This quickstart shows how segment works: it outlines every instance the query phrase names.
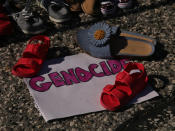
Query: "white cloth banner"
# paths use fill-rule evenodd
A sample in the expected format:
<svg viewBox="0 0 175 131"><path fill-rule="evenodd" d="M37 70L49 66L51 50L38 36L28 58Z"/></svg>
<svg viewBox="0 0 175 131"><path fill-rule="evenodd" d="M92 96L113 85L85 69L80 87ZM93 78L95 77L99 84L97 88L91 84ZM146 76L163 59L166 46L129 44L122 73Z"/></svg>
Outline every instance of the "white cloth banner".
<svg viewBox="0 0 175 131"><path fill-rule="evenodd" d="M115 80L115 77L118 72L122 71L124 63L125 65L127 60L114 60L100 59L89 56L90 55L80 53L76 55L45 61L41 70L39 74L32 78L26 78L24 79L30 92L34 99L36 105L42 115L46 121L52 120L54 119L63 118L76 115L105 110L100 104L100 96L103 89L105 85L110 84L114 84ZM131 103L139 103L157 96L159 95L148 86L146 89L135 98L133 99Z"/></svg>

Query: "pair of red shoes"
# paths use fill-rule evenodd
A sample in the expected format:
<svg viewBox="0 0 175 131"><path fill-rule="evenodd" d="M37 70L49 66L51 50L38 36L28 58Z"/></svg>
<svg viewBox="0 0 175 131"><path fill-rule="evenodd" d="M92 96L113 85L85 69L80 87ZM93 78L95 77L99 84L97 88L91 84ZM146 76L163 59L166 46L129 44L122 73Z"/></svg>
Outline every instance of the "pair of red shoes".
<svg viewBox="0 0 175 131"><path fill-rule="evenodd" d="M50 41L49 37L41 35L37 35L39 36L35 36L30 39L24 51L23 50L22 58L20 58L13 68L12 70L12 74L17 76L20 77L31 77L35 75L39 72L43 62L47 54L48 50L50 46ZM41 42L43 43L40 43Z"/></svg>
<svg viewBox="0 0 175 131"><path fill-rule="evenodd" d="M13 30L13 27L9 19L9 18L5 13L2 5L0 5L0 36L3 36L12 34Z"/></svg>
<svg viewBox="0 0 175 131"><path fill-rule="evenodd" d="M135 63L129 62L126 66L125 64L124 70L116 75L115 85L106 85L103 89L100 100L102 106L107 109L111 111L113 111L128 103L128 102L138 94L146 87L148 80L148 78L145 70L143 65L140 63Z"/></svg>

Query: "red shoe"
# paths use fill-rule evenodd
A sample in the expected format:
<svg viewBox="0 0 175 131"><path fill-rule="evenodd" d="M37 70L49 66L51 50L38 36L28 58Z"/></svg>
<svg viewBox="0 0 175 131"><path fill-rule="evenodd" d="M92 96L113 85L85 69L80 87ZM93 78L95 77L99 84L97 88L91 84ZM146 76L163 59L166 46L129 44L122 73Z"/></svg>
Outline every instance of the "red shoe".
<svg viewBox="0 0 175 131"><path fill-rule="evenodd" d="M40 35L39 36L35 36L30 39L26 48L23 53L22 58L20 58L13 68L12 70L12 74L21 77L31 77L35 75L39 72L43 62L47 54L48 50L48 49L50 46L50 41L49 37ZM39 43L38 41L42 41L44 43ZM31 43L35 41L37 41L37 43Z"/></svg>
<svg viewBox="0 0 175 131"><path fill-rule="evenodd" d="M148 80L148 78L145 70L143 65L140 63L133 63L131 62L127 64L122 72L118 73L116 77L115 85L106 85L103 89L100 100L102 106L107 109L113 111L117 109L126 104L139 93L146 87Z"/></svg>
<svg viewBox="0 0 175 131"><path fill-rule="evenodd" d="M13 28L8 16L4 13L2 5L0 5L0 36L9 35L13 32Z"/></svg>

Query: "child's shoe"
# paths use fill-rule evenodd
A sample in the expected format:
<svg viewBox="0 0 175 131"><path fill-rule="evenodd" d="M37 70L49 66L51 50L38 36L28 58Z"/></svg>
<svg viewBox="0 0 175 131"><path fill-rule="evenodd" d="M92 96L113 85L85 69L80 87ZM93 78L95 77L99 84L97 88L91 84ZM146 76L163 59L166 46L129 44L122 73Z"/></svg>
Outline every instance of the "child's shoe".
<svg viewBox="0 0 175 131"><path fill-rule="evenodd" d="M106 85L103 89L100 100L102 106L107 109L113 111L129 103L131 99L132 99L142 91L147 85L148 81L148 77L144 67L143 64L139 63L131 62L125 66L123 71L118 73L116 76L115 84L113 85Z"/></svg>
<svg viewBox="0 0 175 131"><path fill-rule="evenodd" d="M70 20L71 18L70 12L66 4L63 2L55 0L37 0L37 2L39 6L47 11L49 15L50 20L52 20L52 21L60 23L65 22Z"/></svg>
<svg viewBox="0 0 175 131"><path fill-rule="evenodd" d="M25 8L21 11L16 10L13 8L12 8L10 3L7 3L6 5L7 9L20 28L22 32L26 34L30 34L34 35L42 33L46 30L46 27L45 27L42 19L35 14L31 12L31 6L30 8L31 3L30 2L32 1L28 0L26 3L26 4Z"/></svg>
<svg viewBox="0 0 175 131"><path fill-rule="evenodd" d="M102 14L105 16L113 15L116 11L116 2L113 0L101 0L100 5L101 5L100 9Z"/></svg>

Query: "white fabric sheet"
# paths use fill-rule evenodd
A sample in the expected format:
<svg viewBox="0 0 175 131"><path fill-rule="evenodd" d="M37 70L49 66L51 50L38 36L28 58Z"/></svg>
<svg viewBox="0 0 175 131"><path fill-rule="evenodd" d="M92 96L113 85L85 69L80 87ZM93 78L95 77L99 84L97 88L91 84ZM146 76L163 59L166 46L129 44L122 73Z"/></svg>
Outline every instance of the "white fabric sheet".
<svg viewBox="0 0 175 131"><path fill-rule="evenodd" d="M34 99L36 105L42 115L46 121L78 115L87 113L100 111L105 110L100 104L100 97L103 87L108 84L114 84L116 74L122 70L124 65L128 61L124 60L112 60L100 59L89 56L90 55L80 53L80 54L69 56L62 58L55 59L44 62L43 66L40 73L36 76L32 78L26 78L24 79L30 92ZM148 86L149 87L144 88L146 89L130 102L130 104L143 102L159 95L156 92L152 90L152 88Z"/></svg>

